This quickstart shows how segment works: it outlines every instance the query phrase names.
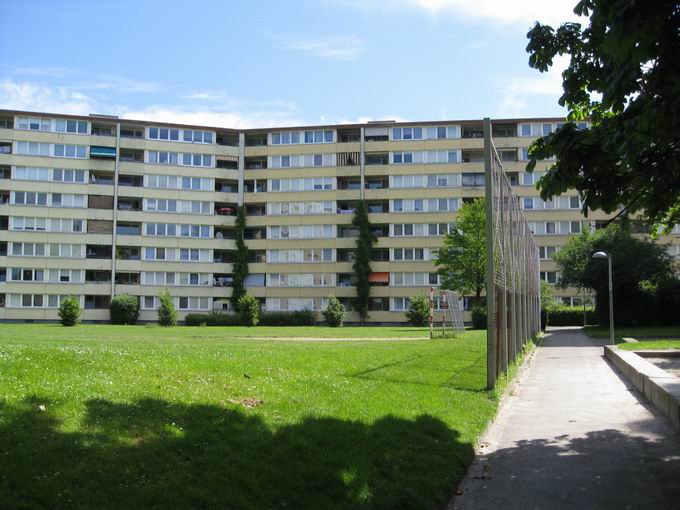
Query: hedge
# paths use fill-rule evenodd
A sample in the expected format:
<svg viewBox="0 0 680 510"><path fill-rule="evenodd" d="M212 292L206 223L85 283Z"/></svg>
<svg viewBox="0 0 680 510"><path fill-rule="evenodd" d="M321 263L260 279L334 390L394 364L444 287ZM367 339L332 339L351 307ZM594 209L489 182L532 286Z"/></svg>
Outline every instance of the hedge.
<svg viewBox="0 0 680 510"><path fill-rule="evenodd" d="M315 312L308 310L288 312L265 312L260 314L259 319L259 325L268 326L310 326L316 324ZM186 315L185 320L185 325L190 326L238 326L243 325L240 316L234 313L214 312L206 314L191 313Z"/></svg>
<svg viewBox="0 0 680 510"><path fill-rule="evenodd" d="M543 317L548 326L582 326L584 319L583 307L573 306L560 306L547 310L542 310ZM591 310L586 310L586 320L587 324L596 324L597 322L595 311Z"/></svg>

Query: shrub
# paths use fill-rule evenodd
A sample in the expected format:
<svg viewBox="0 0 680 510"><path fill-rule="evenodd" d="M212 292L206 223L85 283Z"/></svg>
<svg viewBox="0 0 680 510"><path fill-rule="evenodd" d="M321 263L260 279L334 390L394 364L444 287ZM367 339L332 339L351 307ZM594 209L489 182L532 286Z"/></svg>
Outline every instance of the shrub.
<svg viewBox="0 0 680 510"><path fill-rule="evenodd" d="M472 325L474 329L487 329L487 309L485 305L481 304L477 304L473 306L471 313Z"/></svg>
<svg viewBox="0 0 680 510"><path fill-rule="evenodd" d="M239 315L231 313L216 312L212 312L207 314L198 314L200 313L186 314L184 322L186 326L236 326L241 324L241 319Z"/></svg>
<svg viewBox="0 0 680 510"><path fill-rule="evenodd" d="M173 300L168 291L165 290L160 293L160 305L157 311L159 325L164 327L175 326L177 322L177 312L175 308Z"/></svg>
<svg viewBox="0 0 680 510"><path fill-rule="evenodd" d="M110 319L113 324L118 324L129 325L136 324L139 314L139 303L137 297L129 295L117 295L111 300L110 307Z"/></svg>
<svg viewBox="0 0 680 510"><path fill-rule="evenodd" d="M259 304L256 298L248 294L244 294L238 301L238 308L242 324L249 327L258 325L259 320L259 315L260 309Z"/></svg>
<svg viewBox="0 0 680 510"><path fill-rule="evenodd" d="M259 325L266 326L312 326L316 324L316 316L313 311L304 309L306 310L287 312L265 312L260 314L259 319Z"/></svg>
<svg viewBox="0 0 680 510"><path fill-rule="evenodd" d="M58 312L62 326L75 326L80 321L81 311L79 298L76 296L68 296L63 299L59 305Z"/></svg>
<svg viewBox="0 0 680 510"><path fill-rule="evenodd" d="M668 278L659 283L656 293L657 309L657 320L659 325L670 326L676 326L680 325L680 291L680 280L676 278Z"/></svg>
<svg viewBox="0 0 680 510"><path fill-rule="evenodd" d="M338 327L342 326L345 314L345 310L342 304L335 296L331 295L328 300L326 307L322 312L322 314L327 324L332 327Z"/></svg>
<svg viewBox="0 0 680 510"><path fill-rule="evenodd" d="M415 326L427 326L429 323L429 318L430 310L429 299L423 294L416 296L410 300L410 305L406 315L410 322Z"/></svg>
<svg viewBox="0 0 680 510"><path fill-rule="evenodd" d="M542 314L546 322L546 325L553 326L583 326L583 307L573 306L558 305L542 310ZM590 309L586 309L586 322L589 324L596 324L596 316L594 311Z"/></svg>

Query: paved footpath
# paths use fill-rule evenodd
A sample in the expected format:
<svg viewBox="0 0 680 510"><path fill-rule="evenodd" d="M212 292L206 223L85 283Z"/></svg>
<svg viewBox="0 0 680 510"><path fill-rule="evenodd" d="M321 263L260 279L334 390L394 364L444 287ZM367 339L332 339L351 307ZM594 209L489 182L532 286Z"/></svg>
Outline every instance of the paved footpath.
<svg viewBox="0 0 680 510"><path fill-rule="evenodd" d="M658 414L603 357L603 341L591 340L577 328L556 328L551 331L531 363L522 374L518 384L503 404L498 416L481 445L479 455L461 486L462 494L456 496L449 506L449 510L526 509L616 509L680 509L680 437L662 415Z"/></svg>

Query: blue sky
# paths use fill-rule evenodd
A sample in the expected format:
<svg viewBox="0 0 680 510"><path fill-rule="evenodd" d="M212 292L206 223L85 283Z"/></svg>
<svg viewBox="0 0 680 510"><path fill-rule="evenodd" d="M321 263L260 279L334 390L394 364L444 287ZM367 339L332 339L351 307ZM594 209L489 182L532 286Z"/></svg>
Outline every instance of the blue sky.
<svg viewBox="0 0 680 510"><path fill-rule="evenodd" d="M100 113L155 120L239 127L350 122L380 119L423 120L562 115L566 112L556 104L561 91L560 68L543 75L527 66L526 33L535 19L554 24L569 19L575 0L411 0L143 1L59 1L3 0L3 57L0 63L0 107L83 114Z"/></svg>

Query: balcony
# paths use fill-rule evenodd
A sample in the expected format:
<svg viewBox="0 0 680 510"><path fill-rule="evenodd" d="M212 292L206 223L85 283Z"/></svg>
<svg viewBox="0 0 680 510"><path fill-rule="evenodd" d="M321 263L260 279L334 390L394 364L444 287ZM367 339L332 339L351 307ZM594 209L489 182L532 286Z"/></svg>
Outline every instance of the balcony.
<svg viewBox="0 0 680 510"><path fill-rule="evenodd" d="M238 170L238 157L232 156L220 155L216 155L216 167L222 169L227 169Z"/></svg>
<svg viewBox="0 0 680 510"><path fill-rule="evenodd" d="M6 167L2 166L4 167L0 167L0 180L9 179L11 179L11 169L10 167Z"/></svg>
<svg viewBox="0 0 680 510"><path fill-rule="evenodd" d="M220 203L215 203L214 212L215 215L226 216L237 216L237 208L236 204Z"/></svg>
<svg viewBox="0 0 680 510"><path fill-rule="evenodd" d="M0 256L7 256L7 242L0 242Z"/></svg>
<svg viewBox="0 0 680 510"><path fill-rule="evenodd" d="M389 152L366 152L365 155L365 166L374 165L389 165Z"/></svg>
<svg viewBox="0 0 680 510"><path fill-rule="evenodd" d="M361 190L361 182L360 178L338 177L337 180L337 184L338 190Z"/></svg>
<svg viewBox="0 0 680 510"><path fill-rule="evenodd" d="M245 170L252 170L267 169L267 158L257 157L245 157Z"/></svg>
<svg viewBox="0 0 680 510"><path fill-rule="evenodd" d="M111 259L112 255L112 246L108 245L89 245L89 243L86 247L86 259Z"/></svg>
<svg viewBox="0 0 680 510"><path fill-rule="evenodd" d="M484 135L483 130L483 125L479 124L480 125L472 125L462 126L461 131L461 138L483 138Z"/></svg>
<svg viewBox="0 0 680 510"><path fill-rule="evenodd" d="M360 142L361 136L361 132L360 128L349 128L345 129L337 129L337 137L338 143L345 143Z"/></svg>
<svg viewBox="0 0 680 510"><path fill-rule="evenodd" d="M462 162L467 163L484 163L484 150L462 150Z"/></svg>
<svg viewBox="0 0 680 510"><path fill-rule="evenodd" d="M106 185L114 185L114 172L105 172L97 171L99 172L90 171L89 176L89 184Z"/></svg>
<svg viewBox="0 0 680 510"><path fill-rule="evenodd" d="M374 272L369 275L368 280L370 286L389 286L389 272Z"/></svg>
<svg viewBox="0 0 680 510"><path fill-rule="evenodd" d="M386 176L379 177L365 177L365 188L373 190L384 189L389 189L389 178Z"/></svg>
<svg viewBox="0 0 680 510"><path fill-rule="evenodd" d="M492 138L498 138L517 137L517 124L492 124Z"/></svg>
<svg viewBox="0 0 680 510"><path fill-rule="evenodd" d="M217 273L213 275L213 287L224 287L233 285L233 274L227 274Z"/></svg>
<svg viewBox="0 0 680 510"><path fill-rule="evenodd" d="M90 158L99 159L116 159L116 147L94 146L90 146Z"/></svg>
<svg viewBox="0 0 680 510"><path fill-rule="evenodd" d="M366 203L368 212L370 214L376 214L389 212L389 201L385 200L381 201L369 201Z"/></svg>
<svg viewBox="0 0 680 510"><path fill-rule="evenodd" d="M85 309L109 309L110 305L110 296L106 295L85 295Z"/></svg>
<svg viewBox="0 0 680 510"><path fill-rule="evenodd" d="M219 227L215 227L214 232L214 238L217 239L231 239L231 240L235 239L235 230L232 228Z"/></svg>
<svg viewBox="0 0 680 510"><path fill-rule="evenodd" d="M10 142L0 142L0 155L3 154L11 154L12 152L12 143Z"/></svg>
<svg viewBox="0 0 680 510"><path fill-rule="evenodd" d="M142 198L138 198L118 197L117 208L120 211L142 211Z"/></svg>
<svg viewBox="0 0 680 510"><path fill-rule="evenodd" d="M215 180L215 192L235 193L239 192L238 191L238 181L232 180Z"/></svg>
<svg viewBox="0 0 680 510"><path fill-rule="evenodd" d="M133 247L119 246L116 250L116 255L117 259L122 260L140 260L140 255L141 249L138 247Z"/></svg>
<svg viewBox="0 0 680 510"><path fill-rule="evenodd" d="M229 250L213 250L213 263L233 263L235 258L235 251Z"/></svg>
<svg viewBox="0 0 680 510"><path fill-rule="evenodd" d="M122 285L140 285L140 275L141 274L137 273L117 272L115 278L115 283Z"/></svg>
<svg viewBox="0 0 680 510"><path fill-rule="evenodd" d="M336 155L336 163L338 167L356 166L360 165L360 152L338 152Z"/></svg>
<svg viewBox="0 0 680 510"><path fill-rule="evenodd" d="M239 134L236 132L216 132L216 141L217 145L237 147L239 146Z"/></svg>
<svg viewBox="0 0 680 510"><path fill-rule="evenodd" d="M144 150L125 149L121 149L120 154L119 160L122 162L133 162L144 163Z"/></svg>
<svg viewBox="0 0 680 510"><path fill-rule="evenodd" d="M144 129L137 126L125 126L121 126L120 134L121 138L142 139L144 138Z"/></svg>
<svg viewBox="0 0 680 510"><path fill-rule="evenodd" d="M87 225L87 232L91 234L113 234L113 221L109 220L88 220Z"/></svg>
<svg viewBox="0 0 680 510"><path fill-rule="evenodd" d="M118 182L119 186L142 187L143 185L143 180L141 176L121 174L120 173Z"/></svg>
<svg viewBox="0 0 680 510"><path fill-rule="evenodd" d="M245 192L250 193L262 193L267 192L267 179L257 179L255 180L244 181L244 188Z"/></svg>
<svg viewBox="0 0 680 510"><path fill-rule="evenodd" d="M117 235L124 235L137 236L141 235L141 223L128 223L120 222L117 224L116 231Z"/></svg>
<svg viewBox="0 0 680 510"><path fill-rule="evenodd" d="M267 133L259 133L257 134L245 134L245 146L249 147L260 146L268 146L267 137Z"/></svg>
<svg viewBox="0 0 680 510"><path fill-rule="evenodd" d="M91 270L87 270L85 278L86 283L103 284L111 284L111 272L109 271Z"/></svg>
<svg viewBox="0 0 680 510"><path fill-rule="evenodd" d="M266 239L266 228L262 227L257 227L255 228L246 228L244 232L244 239L249 240L261 240Z"/></svg>
<svg viewBox="0 0 680 510"><path fill-rule="evenodd" d="M247 204L246 207L246 212L247 216L266 216L266 204Z"/></svg>
<svg viewBox="0 0 680 510"><path fill-rule="evenodd" d="M113 210L113 196L107 195L88 195L88 208L92 209L96 209Z"/></svg>

